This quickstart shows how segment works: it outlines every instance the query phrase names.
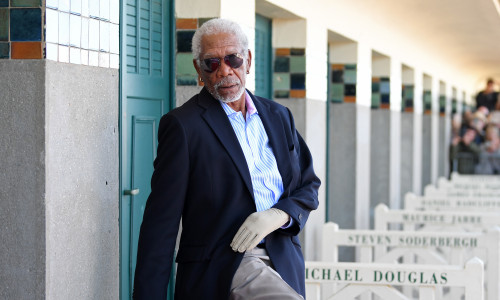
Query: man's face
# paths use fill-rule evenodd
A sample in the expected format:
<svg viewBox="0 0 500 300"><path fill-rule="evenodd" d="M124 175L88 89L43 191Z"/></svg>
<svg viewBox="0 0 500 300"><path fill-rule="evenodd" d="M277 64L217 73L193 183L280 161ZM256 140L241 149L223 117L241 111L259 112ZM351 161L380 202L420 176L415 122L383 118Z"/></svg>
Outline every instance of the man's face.
<svg viewBox="0 0 500 300"><path fill-rule="evenodd" d="M201 43L202 49L200 56L200 60L212 58L216 58L220 59L220 66L215 70L211 72L207 72L203 67L198 66L197 62L194 59L194 65L199 75L203 80L205 86L208 90L215 98L224 102L232 102L244 98L244 93L246 81L246 72L250 69L251 54L249 50L246 59L244 54L238 41L234 35L226 33L217 33L203 36ZM243 64L237 68L233 68L224 61L224 56L238 54L243 56Z"/></svg>

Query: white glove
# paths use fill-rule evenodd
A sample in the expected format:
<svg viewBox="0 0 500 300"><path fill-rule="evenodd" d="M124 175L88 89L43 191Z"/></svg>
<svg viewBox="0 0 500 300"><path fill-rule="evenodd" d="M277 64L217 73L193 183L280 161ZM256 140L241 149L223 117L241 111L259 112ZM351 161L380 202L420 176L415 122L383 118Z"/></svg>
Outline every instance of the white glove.
<svg viewBox="0 0 500 300"><path fill-rule="evenodd" d="M263 211L253 213L248 216L237 232L230 245L235 252L237 251L242 253L257 246L258 243L266 236L270 233L286 224L290 219L289 215L280 209L270 208L270 209Z"/></svg>

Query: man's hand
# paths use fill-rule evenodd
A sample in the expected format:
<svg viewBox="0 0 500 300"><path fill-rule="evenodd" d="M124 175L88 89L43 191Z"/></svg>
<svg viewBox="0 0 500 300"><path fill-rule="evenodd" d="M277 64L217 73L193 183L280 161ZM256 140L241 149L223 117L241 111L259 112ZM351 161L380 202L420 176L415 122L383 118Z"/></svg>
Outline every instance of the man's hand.
<svg viewBox="0 0 500 300"><path fill-rule="evenodd" d="M266 236L270 233L279 228L289 221L289 215L283 211L275 208L271 208L264 211L252 213L252 214L248 216L237 232L230 245L235 252L237 251L242 253L253 248Z"/></svg>

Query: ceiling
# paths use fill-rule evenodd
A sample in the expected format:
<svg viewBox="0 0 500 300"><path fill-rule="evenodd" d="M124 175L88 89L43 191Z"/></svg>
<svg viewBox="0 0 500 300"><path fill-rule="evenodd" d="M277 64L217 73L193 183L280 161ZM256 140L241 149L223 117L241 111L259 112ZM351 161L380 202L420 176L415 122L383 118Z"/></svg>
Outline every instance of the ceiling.
<svg viewBox="0 0 500 300"><path fill-rule="evenodd" d="M500 0L319 0L310 5L315 6L323 1L329 3L323 5L323 9L334 9L339 6L346 7L364 17L368 16L376 24L390 30L394 29L399 35L403 31L424 53L431 53L433 57L448 65L452 65L458 72L464 70L473 82L469 84L477 89L483 88L487 78L492 77L500 83ZM264 0L256 0L256 8L257 12L272 18L298 18L292 12L286 12ZM347 39L339 35L334 37L329 37L329 41Z"/></svg>
<svg viewBox="0 0 500 300"><path fill-rule="evenodd" d="M381 25L392 26L396 25L399 32L405 32L424 49L450 64L454 65L459 70L465 70L476 81L472 84L478 88L484 87L487 77L494 77L500 84L500 0L359 0L350 0L350 4L370 15Z"/></svg>

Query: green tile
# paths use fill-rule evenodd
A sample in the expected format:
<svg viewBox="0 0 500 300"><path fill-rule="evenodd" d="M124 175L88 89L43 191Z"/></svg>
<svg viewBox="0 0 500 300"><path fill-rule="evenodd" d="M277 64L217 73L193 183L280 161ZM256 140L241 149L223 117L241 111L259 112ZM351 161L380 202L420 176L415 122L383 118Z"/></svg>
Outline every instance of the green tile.
<svg viewBox="0 0 500 300"><path fill-rule="evenodd" d="M295 73L304 73L306 70L306 61L305 56L291 56L290 59L290 72Z"/></svg>
<svg viewBox="0 0 500 300"><path fill-rule="evenodd" d="M10 56L10 48L9 43L5 42L0 42L0 59L9 58Z"/></svg>
<svg viewBox="0 0 500 300"><path fill-rule="evenodd" d="M196 86L197 84L197 77L195 76L177 76L177 85L182 86Z"/></svg>
<svg viewBox="0 0 500 300"><path fill-rule="evenodd" d="M289 91L275 91L274 94L274 98L289 98L289 93L290 95Z"/></svg>
<svg viewBox="0 0 500 300"><path fill-rule="evenodd" d="M0 41L8 41L9 39L9 9L7 8L0 8Z"/></svg>
<svg viewBox="0 0 500 300"><path fill-rule="evenodd" d="M357 65L355 64L345 64L344 66L345 70L355 70L357 69Z"/></svg>
<svg viewBox="0 0 500 300"><path fill-rule="evenodd" d="M191 53L177 53L176 58L176 65L177 69L176 74L179 75L192 75L197 76L197 74L196 70L193 65L193 57Z"/></svg>
<svg viewBox="0 0 500 300"><path fill-rule="evenodd" d="M11 0L11 7L40 7L41 5L40 0Z"/></svg>
<svg viewBox="0 0 500 300"><path fill-rule="evenodd" d="M358 71L354 70L346 69L344 72L344 83L349 84L356 84L357 72Z"/></svg>
<svg viewBox="0 0 500 300"><path fill-rule="evenodd" d="M274 73L273 76L273 86L274 90L290 90L290 74L286 73Z"/></svg>
<svg viewBox="0 0 500 300"><path fill-rule="evenodd" d="M329 99L334 102L343 102L344 94L344 86L343 84L335 83L331 83L329 89Z"/></svg>
<svg viewBox="0 0 500 300"><path fill-rule="evenodd" d="M371 97L371 107L374 108L378 108L380 107L381 99L381 95L377 93L373 93Z"/></svg>

